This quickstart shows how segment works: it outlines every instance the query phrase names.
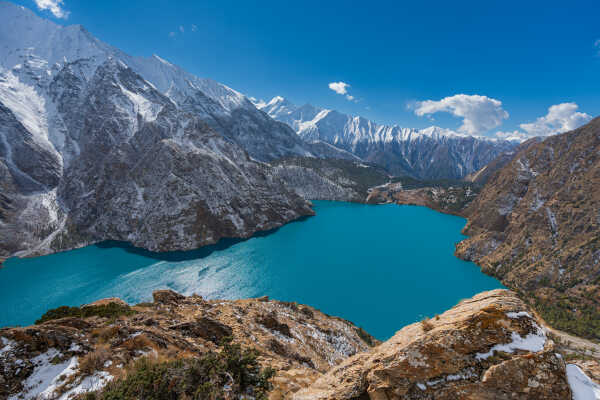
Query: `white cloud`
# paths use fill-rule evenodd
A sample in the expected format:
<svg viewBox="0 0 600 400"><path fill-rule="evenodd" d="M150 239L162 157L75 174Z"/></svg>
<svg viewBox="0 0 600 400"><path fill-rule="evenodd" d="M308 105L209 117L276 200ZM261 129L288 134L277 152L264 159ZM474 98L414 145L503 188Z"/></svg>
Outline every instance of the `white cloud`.
<svg viewBox="0 0 600 400"><path fill-rule="evenodd" d="M347 90L350 86L350 85L344 82L340 81L341 82L332 82L328 84L329 88L338 94L342 95L346 95L348 93Z"/></svg>
<svg viewBox="0 0 600 400"><path fill-rule="evenodd" d="M498 100L490 98L486 96L458 94L453 96L444 98L438 101L428 100L415 103L413 106L415 114L419 116L427 116L439 112L447 112L455 116L463 118L463 123L458 131L472 135L481 134L502 124L503 120L508 118L509 114L502 108L502 103Z"/></svg>
<svg viewBox="0 0 600 400"><path fill-rule="evenodd" d="M349 84L341 81L339 82L332 82L328 84L328 87L332 90L338 94L343 95L347 100L351 101L358 102L358 101L354 96L349 94L347 89L351 87L351 85Z"/></svg>
<svg viewBox="0 0 600 400"><path fill-rule="evenodd" d="M548 112L545 116L537 118L534 122L529 123L519 124L522 131L518 130L511 132L497 132L496 136L503 139L523 141L533 137L546 136L562 133L573 130L583 125L592 119L590 115L577 111L578 107L577 103L562 103L549 107Z"/></svg>
<svg viewBox="0 0 600 400"><path fill-rule="evenodd" d="M193 24L191 26L191 30L192 32L196 32L197 30L197 25Z"/></svg>
<svg viewBox="0 0 600 400"><path fill-rule="evenodd" d="M577 103L562 103L549 107L548 112L545 116L540 117L531 123L521 124L520 126L530 137L537 136L546 136L566 132L578 128L593 118L590 115L577 111L578 107Z"/></svg>
<svg viewBox="0 0 600 400"><path fill-rule="evenodd" d="M178 28L181 33L184 33L185 31L185 29L183 25L180 25L179 28Z"/></svg>
<svg viewBox="0 0 600 400"><path fill-rule="evenodd" d="M172 31L170 32L169 33L169 37L174 38L176 36L176 32Z"/></svg>
<svg viewBox="0 0 600 400"><path fill-rule="evenodd" d="M69 12L63 9L63 0L34 0L36 4L40 10L49 10L55 17L59 18L63 18L65 19L69 17Z"/></svg>

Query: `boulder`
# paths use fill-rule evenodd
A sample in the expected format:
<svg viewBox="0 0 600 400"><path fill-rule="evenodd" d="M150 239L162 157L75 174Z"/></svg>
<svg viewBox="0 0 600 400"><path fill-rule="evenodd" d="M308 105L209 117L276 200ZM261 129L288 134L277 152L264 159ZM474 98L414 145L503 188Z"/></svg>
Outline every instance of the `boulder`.
<svg viewBox="0 0 600 400"><path fill-rule="evenodd" d="M169 329L179 331L186 336L195 337L199 337L219 345L223 338L232 336L233 331L230 327L220 322L205 317L201 317L197 321L189 322L185 322L169 327Z"/></svg>
<svg viewBox="0 0 600 400"><path fill-rule="evenodd" d="M185 296L171 290L158 290L153 292L153 299L155 303L170 304L175 304L185 299Z"/></svg>

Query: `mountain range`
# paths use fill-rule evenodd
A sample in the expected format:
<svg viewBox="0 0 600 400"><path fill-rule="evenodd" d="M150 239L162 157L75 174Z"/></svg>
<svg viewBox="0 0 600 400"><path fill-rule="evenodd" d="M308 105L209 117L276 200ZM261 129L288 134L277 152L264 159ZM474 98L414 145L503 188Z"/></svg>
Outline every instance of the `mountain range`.
<svg viewBox="0 0 600 400"><path fill-rule="evenodd" d="M312 214L309 203L285 187L271 172L271 167L263 162L290 155L312 156L344 153L326 144L307 144L286 125L275 121L255 108L245 96L217 82L196 77L157 56L147 58L133 57L95 38L81 26L61 26L37 16L29 10L6 2L0 2L0 235L0 257L47 253L109 239L128 241L151 250L189 249L216 242L223 237L246 237L259 230L271 229L300 216Z"/></svg>
<svg viewBox="0 0 600 400"><path fill-rule="evenodd" d="M80 25L62 26L41 18L26 8L0 1L0 188L0 232L9 239L0 243L0 256L43 254L109 239L126 241L156 251L188 249L215 242L224 237L245 237L312 213L307 200L312 198L363 201L368 184L360 167L382 166L366 174L378 185L394 173L420 177L461 178L478 169L501 152L513 148L511 143L460 136L437 128L421 131L379 126L367 120L309 106L297 107L279 97L257 108L246 96L220 83L195 76L157 56L134 57L95 38ZM323 159L318 163L301 160Z"/></svg>
<svg viewBox="0 0 600 400"><path fill-rule="evenodd" d="M363 160L385 168L391 175L405 175L420 179L462 179L468 175L477 171L501 154L514 148L518 144L514 142L460 134L456 132L434 126L420 130L395 126L381 125L362 117L344 114L334 110L324 109L308 104L297 106L281 96L277 96L268 102L255 100L255 105L274 119L288 124L307 142L325 142L356 155Z"/></svg>

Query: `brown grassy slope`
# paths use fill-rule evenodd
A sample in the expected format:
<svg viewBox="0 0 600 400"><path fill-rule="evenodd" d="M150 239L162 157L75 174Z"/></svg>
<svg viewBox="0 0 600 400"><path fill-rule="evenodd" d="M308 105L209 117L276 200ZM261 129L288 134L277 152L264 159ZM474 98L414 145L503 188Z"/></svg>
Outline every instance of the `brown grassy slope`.
<svg viewBox="0 0 600 400"><path fill-rule="evenodd" d="M535 142L518 152L510 162L492 176L480 194L466 210L469 220L463 232L471 237L457 245L456 253L459 257L477 262L484 272L498 277L507 286L517 290L533 303L546 320L558 328L583 336L600 339L600 118L596 118L588 124L576 130Z"/></svg>

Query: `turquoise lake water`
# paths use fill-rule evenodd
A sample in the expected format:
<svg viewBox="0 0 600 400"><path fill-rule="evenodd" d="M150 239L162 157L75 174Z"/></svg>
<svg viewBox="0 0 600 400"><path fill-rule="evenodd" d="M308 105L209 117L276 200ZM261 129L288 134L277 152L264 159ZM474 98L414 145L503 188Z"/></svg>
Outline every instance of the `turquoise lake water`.
<svg viewBox="0 0 600 400"><path fill-rule="evenodd" d="M161 288L169 288L188 295L196 293L209 298L234 299L267 295L274 299L299 302L313 306L328 314L343 317L364 328L379 339L386 339L405 325L444 311L461 300L482 291L502 287L498 281L483 274L475 264L460 260L453 255L454 244L464 238L460 231L465 222L463 218L442 214L423 207L390 205L366 205L338 202L314 201L317 216L289 224L272 233L241 241L231 240L190 252L151 253L122 244L108 243L31 259L8 259L0 272L0 326L30 325L47 310L63 305L80 305L105 297L119 297L132 304L150 300L152 291Z"/></svg>

